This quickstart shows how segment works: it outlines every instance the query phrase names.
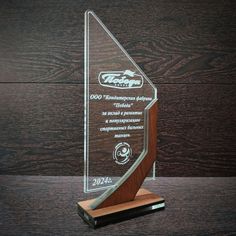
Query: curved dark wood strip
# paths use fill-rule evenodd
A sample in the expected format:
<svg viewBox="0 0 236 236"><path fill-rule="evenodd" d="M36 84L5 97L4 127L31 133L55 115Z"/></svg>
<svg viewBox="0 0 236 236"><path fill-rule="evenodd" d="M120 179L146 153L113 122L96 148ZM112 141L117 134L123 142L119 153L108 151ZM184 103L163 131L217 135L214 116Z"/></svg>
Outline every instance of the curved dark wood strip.
<svg viewBox="0 0 236 236"><path fill-rule="evenodd" d="M0 174L54 175L83 175L83 85L18 84L0 84ZM236 168L235 155L236 151L235 122L236 112L234 108L236 99L235 86L229 85L156 85L158 89L159 104L158 135L158 151L157 174L161 176L234 176Z"/></svg>
<svg viewBox="0 0 236 236"><path fill-rule="evenodd" d="M146 188L165 197L167 208L163 211L133 219L120 223L109 225L95 231L86 225L77 214L76 202L95 197L95 194L87 196L83 192L83 178L77 177L56 177L34 176L0 176L0 193L1 197L0 206L0 229L1 235L9 235L13 236L26 235L56 235L61 236L68 235L105 236L103 235L117 236L130 235L134 236L139 235L148 236L161 235L235 235L236 231L235 217L236 215L236 189L235 184L236 178L160 178L156 181L150 181L145 184Z"/></svg>
<svg viewBox="0 0 236 236"><path fill-rule="evenodd" d="M114 188L114 191L109 195L101 202L97 205L91 209L100 209L106 207L111 206L130 201L134 199L144 180L148 175L153 165L156 160L156 151L157 129L156 125L157 123L157 113L158 115L157 101L146 111L147 127L147 141L146 145L147 151L141 162L139 164L130 174L128 178L126 178L124 182L120 185L117 182L117 187L114 187L108 190L109 191ZM98 199L103 196L102 194ZM106 192L103 193L106 194Z"/></svg>
<svg viewBox="0 0 236 236"><path fill-rule="evenodd" d="M235 116L235 56L235 1L196 1L161 1L151 0L147 2L143 0L139 1L94 1L60 0L24 1L2 1L0 11L0 174L70 175L83 175L83 169L83 30L83 15L86 9L93 9L152 81L157 84L160 103L158 147L159 145L159 160L157 168L158 175L167 176L234 176L236 171L235 156Z"/></svg>

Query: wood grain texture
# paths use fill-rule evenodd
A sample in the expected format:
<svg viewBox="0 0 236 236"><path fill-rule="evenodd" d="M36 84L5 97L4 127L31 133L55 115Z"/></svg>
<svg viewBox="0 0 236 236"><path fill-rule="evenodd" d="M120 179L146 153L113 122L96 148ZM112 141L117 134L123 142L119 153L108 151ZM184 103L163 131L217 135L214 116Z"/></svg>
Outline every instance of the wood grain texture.
<svg viewBox="0 0 236 236"><path fill-rule="evenodd" d="M177 2L172 0L162 1L151 0L147 1L112 1L106 0L92 1L79 1L75 0L63 1L54 0L35 2L14 0L2 2L0 10L0 82L34 82L83 83L83 41L84 13L88 8L94 11L151 79L155 83L235 83L234 79L236 74L235 65L236 51L235 2L227 0L215 1L211 0L203 1L194 0Z"/></svg>
<svg viewBox="0 0 236 236"><path fill-rule="evenodd" d="M164 199L157 195L143 188L140 188L136 195L134 200L132 201L125 202L121 204L112 205L112 206L100 209L92 210L90 207L91 203L96 200L95 199L91 199L83 201L78 202L77 205L85 211L82 212L86 212L94 218L99 217L100 217L111 214L124 211L130 209L135 209L138 207L156 203L160 202L164 202Z"/></svg>
<svg viewBox="0 0 236 236"><path fill-rule="evenodd" d="M235 158L236 154L235 110L236 36L235 2L228 0L185 1L161 0L128 0L124 1L94 0L83 1L73 0L52 0L32 1L31 0L1 1L0 15L0 174L61 175L82 175L83 171L83 33L85 10L90 9L96 13L147 75L157 86L160 107L158 129L159 161L157 167L158 175L167 176L233 176L236 172Z"/></svg>
<svg viewBox="0 0 236 236"><path fill-rule="evenodd" d="M0 89L0 174L7 174L52 175L83 175L83 85L17 84L1 84ZM235 144L235 125L236 109L234 109L236 101L235 86L231 85L194 85L188 84L172 85L157 85L159 97L158 142L158 157L157 170L159 176L235 176L236 165L235 158L236 149Z"/></svg>
<svg viewBox="0 0 236 236"><path fill-rule="evenodd" d="M15 174L19 172L25 174L29 174L60 175L64 173L69 174L78 173L82 174L83 144L83 101L82 88L72 85L65 86L61 85L35 84L18 84L14 86L11 84L5 84L0 86L0 97L1 102L0 111L1 116L0 121L1 132L0 139L0 151L1 173Z"/></svg>
<svg viewBox="0 0 236 236"><path fill-rule="evenodd" d="M236 191L235 184L236 178L160 178L156 181L151 181L146 183L145 187L164 197L166 201L166 207L164 211L144 216L94 230L88 227L77 214L76 204L78 200L84 200L96 195L88 196L82 193L82 178L76 177L50 177L20 176L0 176L0 205L1 209L0 214L0 235L7 235L81 235L85 236L94 235L100 236L109 235L114 236L127 235L131 236L142 235L152 236L157 235L236 235Z"/></svg>
<svg viewBox="0 0 236 236"><path fill-rule="evenodd" d="M115 187L109 189L102 195L97 200L98 202L92 204L91 207L93 209L100 209L111 206L119 204L128 202L134 200L136 195L144 181L150 172L156 159L156 155L157 153L156 149L157 131L158 107L158 103L156 100L149 108L146 112L148 112L145 114L147 121L147 133L144 135L147 135L147 142L145 145L145 153L142 157L141 154L138 160L140 160L138 165L134 168L136 162L134 163L132 171L132 173L130 168L130 174L125 178L123 175L123 182L118 183ZM108 194L109 190L111 192ZM102 201L99 200L102 199Z"/></svg>

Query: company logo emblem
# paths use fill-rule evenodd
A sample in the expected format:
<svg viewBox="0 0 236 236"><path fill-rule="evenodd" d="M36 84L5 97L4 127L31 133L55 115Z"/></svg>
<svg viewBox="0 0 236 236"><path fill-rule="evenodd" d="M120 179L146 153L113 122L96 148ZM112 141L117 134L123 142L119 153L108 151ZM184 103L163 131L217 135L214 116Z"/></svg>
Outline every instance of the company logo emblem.
<svg viewBox="0 0 236 236"><path fill-rule="evenodd" d="M143 85L143 76L129 70L124 70L126 71L112 71L100 72L98 78L100 85L107 87L120 89L124 89L141 88Z"/></svg>
<svg viewBox="0 0 236 236"><path fill-rule="evenodd" d="M132 150L129 144L125 142L122 142L118 143L115 147L115 148L113 152L113 158L117 164L122 165L127 164L125 163L129 162L130 158L132 155Z"/></svg>

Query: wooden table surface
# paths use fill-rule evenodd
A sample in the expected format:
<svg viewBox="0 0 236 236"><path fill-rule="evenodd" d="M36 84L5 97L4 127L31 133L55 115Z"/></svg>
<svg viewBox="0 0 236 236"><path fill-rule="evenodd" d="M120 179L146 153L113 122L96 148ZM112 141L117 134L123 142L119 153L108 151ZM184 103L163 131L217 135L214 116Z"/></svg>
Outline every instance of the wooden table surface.
<svg viewBox="0 0 236 236"><path fill-rule="evenodd" d="M166 210L147 215L94 230L88 227L77 214L76 202L94 196L94 194L88 196L83 193L82 177L10 176L0 176L0 197L1 201L0 206L0 235L77 235L81 236L90 235L182 235L236 235L236 177L220 178L158 178L154 181L149 181L144 184L146 188L164 197L166 201Z"/></svg>

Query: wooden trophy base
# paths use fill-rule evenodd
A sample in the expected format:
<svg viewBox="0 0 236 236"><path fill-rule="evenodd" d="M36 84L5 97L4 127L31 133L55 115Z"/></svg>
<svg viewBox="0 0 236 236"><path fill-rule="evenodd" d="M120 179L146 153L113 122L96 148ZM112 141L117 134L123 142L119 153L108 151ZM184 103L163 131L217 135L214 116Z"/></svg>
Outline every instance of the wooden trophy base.
<svg viewBox="0 0 236 236"><path fill-rule="evenodd" d="M154 194L146 189L140 189L137 194L134 200L127 202L111 206L93 210L89 206L95 199L83 201L77 203L78 209L78 213L83 219L87 223L94 228L117 222L150 213L155 211L160 210L165 208L165 203L164 199L159 196Z"/></svg>

